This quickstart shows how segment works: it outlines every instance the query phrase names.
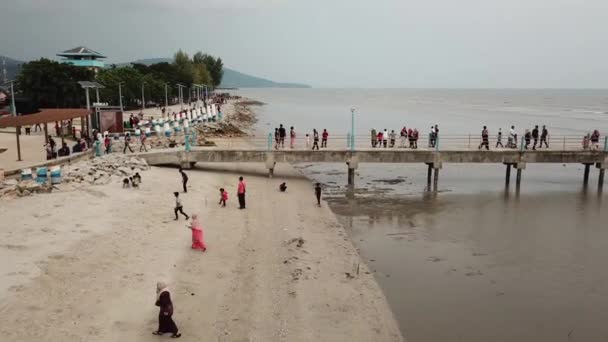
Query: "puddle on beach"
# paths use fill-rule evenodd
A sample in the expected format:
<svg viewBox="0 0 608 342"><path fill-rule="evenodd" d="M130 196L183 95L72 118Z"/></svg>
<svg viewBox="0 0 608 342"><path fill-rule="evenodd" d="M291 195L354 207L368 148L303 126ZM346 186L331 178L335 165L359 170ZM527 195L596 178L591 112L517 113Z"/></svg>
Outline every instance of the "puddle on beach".
<svg viewBox="0 0 608 342"><path fill-rule="evenodd" d="M409 341L608 341L608 328L602 320L608 309L608 270L603 266L608 254L608 198L598 195L592 178L588 192L581 191L582 173L577 166L535 167L525 171L521 194L504 191L504 167L475 167L475 177L470 176L466 166L451 166L441 171L439 194L425 192L425 166L367 166L359 169L356 181L359 187L353 192L347 192L345 169L342 175L323 173L324 167L333 171L337 168L318 165L298 168L313 179L324 183L326 196L331 208L347 229L363 258L373 271L387 297L404 334Z"/></svg>

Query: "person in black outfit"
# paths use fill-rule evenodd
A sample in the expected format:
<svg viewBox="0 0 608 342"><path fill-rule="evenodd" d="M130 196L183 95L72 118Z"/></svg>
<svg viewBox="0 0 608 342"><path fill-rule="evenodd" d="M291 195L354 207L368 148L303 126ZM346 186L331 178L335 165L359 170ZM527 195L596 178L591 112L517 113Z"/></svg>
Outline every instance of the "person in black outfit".
<svg viewBox="0 0 608 342"><path fill-rule="evenodd" d="M538 126L537 124L533 130L532 129L533 146L533 150L536 150L537 142L538 142L539 134Z"/></svg>
<svg viewBox="0 0 608 342"><path fill-rule="evenodd" d="M69 156L70 154L70 149L64 141L62 144L62 147L59 149L58 154L60 157L65 156Z"/></svg>
<svg viewBox="0 0 608 342"><path fill-rule="evenodd" d="M313 128L313 143L312 150L315 150L315 147L318 151L319 149L319 135L315 128L314 130Z"/></svg>
<svg viewBox="0 0 608 342"><path fill-rule="evenodd" d="M543 125L542 132L541 134L539 148L541 148L544 141L546 148L549 148L547 141L548 133L548 131L545 125Z"/></svg>
<svg viewBox="0 0 608 342"><path fill-rule="evenodd" d="M280 184L279 189L281 192L285 192L287 188L286 183L284 182Z"/></svg>
<svg viewBox="0 0 608 342"><path fill-rule="evenodd" d="M279 131L279 144L281 148L284 148L284 143L286 135L286 131L282 124L280 124Z"/></svg>
<svg viewBox="0 0 608 342"><path fill-rule="evenodd" d="M529 130L530 129L526 129L524 136L525 144L525 149L529 149L528 148L530 144L531 138L532 136Z"/></svg>
<svg viewBox="0 0 608 342"><path fill-rule="evenodd" d="M317 183L315 189L315 193L317 201L318 206L321 206L321 191L322 191L320 183Z"/></svg>
<svg viewBox="0 0 608 342"><path fill-rule="evenodd" d="M179 169L180 175L181 173L182 179L183 189L184 193L187 193L187 187L188 177L186 173L185 173L181 167Z"/></svg>
<svg viewBox="0 0 608 342"><path fill-rule="evenodd" d="M152 333L155 335L162 335L166 333L172 333L171 338L177 338L181 337L177 326L173 320L172 317L174 309L171 299L170 293L165 283L161 282L157 282L157 299L155 305L159 307L159 324L158 329Z"/></svg>

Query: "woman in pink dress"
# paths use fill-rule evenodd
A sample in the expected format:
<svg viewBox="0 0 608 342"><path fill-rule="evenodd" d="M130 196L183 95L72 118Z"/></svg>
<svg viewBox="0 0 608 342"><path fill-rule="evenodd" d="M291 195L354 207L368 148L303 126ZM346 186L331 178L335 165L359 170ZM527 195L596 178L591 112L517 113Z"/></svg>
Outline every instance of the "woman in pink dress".
<svg viewBox="0 0 608 342"><path fill-rule="evenodd" d="M206 245L204 241L203 234L203 230L201 225L198 219L198 215L193 213L191 224L188 228L192 230L192 249L201 250L204 252L206 251Z"/></svg>

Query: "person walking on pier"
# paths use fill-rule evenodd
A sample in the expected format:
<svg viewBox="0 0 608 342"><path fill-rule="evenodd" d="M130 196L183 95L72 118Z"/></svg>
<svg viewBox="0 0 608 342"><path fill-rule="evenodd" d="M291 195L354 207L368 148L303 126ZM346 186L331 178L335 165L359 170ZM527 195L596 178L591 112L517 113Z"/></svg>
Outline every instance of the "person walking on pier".
<svg viewBox="0 0 608 342"><path fill-rule="evenodd" d="M371 144L372 148L375 148L377 144L377 133L375 129L372 129L371 132Z"/></svg>
<svg viewBox="0 0 608 342"><path fill-rule="evenodd" d="M402 148L406 148L407 134L407 130L405 126L404 126L400 132L400 147Z"/></svg>
<svg viewBox="0 0 608 342"><path fill-rule="evenodd" d="M246 184L242 176L240 177L239 178L239 182L237 188L237 195L239 203L239 209L246 209L245 197L246 191Z"/></svg>
<svg viewBox="0 0 608 342"><path fill-rule="evenodd" d="M408 135L409 147L413 149L414 147L414 142L413 131L411 127L409 130L408 128Z"/></svg>
<svg viewBox="0 0 608 342"><path fill-rule="evenodd" d="M321 195L322 189L320 183L316 183L315 190L315 195L317 200L317 204L320 208L321 206Z"/></svg>
<svg viewBox="0 0 608 342"><path fill-rule="evenodd" d="M123 154L126 154L126 150L129 149L129 150L132 154L134 152L130 146L131 137L129 132L128 131L125 135L124 139L124 143Z"/></svg>
<svg viewBox="0 0 608 342"><path fill-rule="evenodd" d="M435 134L434 130L434 126L431 126L428 138L428 147L430 148L434 147Z"/></svg>
<svg viewBox="0 0 608 342"><path fill-rule="evenodd" d="M174 192L175 200L176 204L175 205L174 211L175 215L175 220L178 220L178 212L185 216L186 220L190 219L189 218L189 216L183 211L183 207L180 197L179 199L179 194L178 192Z"/></svg>
<svg viewBox="0 0 608 342"><path fill-rule="evenodd" d="M380 130L377 135L377 139L378 147L381 148L382 148L384 137L383 132L384 131Z"/></svg>
<svg viewBox="0 0 608 342"><path fill-rule="evenodd" d="M532 135L529 129L527 129L526 128L524 137L525 143L525 149L529 149L528 148L530 144Z"/></svg>
<svg viewBox="0 0 608 342"><path fill-rule="evenodd" d="M324 129L322 135L322 143L321 147L327 148L327 143L329 134L328 133L326 129Z"/></svg>
<svg viewBox="0 0 608 342"><path fill-rule="evenodd" d="M389 135L388 130L386 129L384 129L383 133L383 137L382 142L383 144L383 148L386 148L388 143Z"/></svg>
<svg viewBox="0 0 608 342"><path fill-rule="evenodd" d="M393 148L395 147L396 139L396 134L394 130L391 130L391 133L389 135L390 143L390 147Z"/></svg>
<svg viewBox="0 0 608 342"><path fill-rule="evenodd" d="M294 149L295 145L296 135L296 133L293 126L291 126L290 131L290 148L293 149Z"/></svg>
<svg viewBox="0 0 608 342"><path fill-rule="evenodd" d="M313 129L313 143L312 150L319 150L319 135L316 129Z"/></svg>
<svg viewBox="0 0 608 342"><path fill-rule="evenodd" d="M179 169L180 175L181 173L183 189L184 193L187 193L187 187L188 177L186 173L185 173L181 167Z"/></svg>
<svg viewBox="0 0 608 342"><path fill-rule="evenodd" d="M280 138L279 129L277 128L275 128L274 138L275 142L275 149L278 150L280 145Z"/></svg>
<svg viewBox="0 0 608 342"><path fill-rule="evenodd" d="M511 126L508 139L507 147L512 149L516 148L517 142L517 135L516 135L514 126Z"/></svg>
<svg viewBox="0 0 608 342"><path fill-rule="evenodd" d="M500 145L501 148L505 148L504 147L502 143L502 133L501 128L499 128L497 136L497 140L496 147L497 149Z"/></svg>
<svg viewBox="0 0 608 342"><path fill-rule="evenodd" d="M486 126L483 126L483 131L482 129L481 135L482 141L478 148L481 150L485 145L486 150L489 150L489 134L488 130Z"/></svg>
<svg viewBox="0 0 608 342"><path fill-rule="evenodd" d="M533 146L533 150L536 150L536 148L539 136L539 131L538 126L537 124L533 130L532 129Z"/></svg>
<svg viewBox="0 0 608 342"><path fill-rule="evenodd" d="M417 149L418 145L417 145L419 137L419 133L417 129L415 128L414 127L413 134L413 148L416 149Z"/></svg>
<svg viewBox="0 0 608 342"><path fill-rule="evenodd" d="M549 148L547 140L548 136L548 131L545 125L544 124L542 130L541 134L539 148L541 148L544 142L546 148Z"/></svg>
<svg viewBox="0 0 608 342"><path fill-rule="evenodd" d="M284 148L284 144L286 135L286 131L282 124L280 124L279 131L279 143L281 148Z"/></svg>
<svg viewBox="0 0 608 342"><path fill-rule="evenodd" d="M599 149L599 142L600 134L598 130L596 130L598 129L594 130L590 138L592 151L593 150L595 151Z"/></svg>

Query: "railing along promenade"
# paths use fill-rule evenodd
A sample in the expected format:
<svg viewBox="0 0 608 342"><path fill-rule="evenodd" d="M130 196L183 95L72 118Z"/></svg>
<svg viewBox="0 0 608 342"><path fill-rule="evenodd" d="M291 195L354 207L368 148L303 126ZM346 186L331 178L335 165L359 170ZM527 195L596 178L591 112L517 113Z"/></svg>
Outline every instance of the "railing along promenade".
<svg viewBox="0 0 608 342"><path fill-rule="evenodd" d="M419 138L416 143L396 137L394 144L388 138L386 145L377 143L373 148L371 135L358 135L353 137L346 135L330 136L327 141L327 147L323 147L322 138L318 140L319 150L313 150L314 140L312 136L307 138L299 136L294 140L293 149L289 135L278 147L274 136L242 138L212 138L213 146L195 146L183 148L156 150L140 154L150 165L177 164L185 168L193 167L196 162L248 162L265 163L271 177L277 163L346 163L348 170L348 184L354 185L355 173L359 163L424 163L428 165L427 182L430 188L431 182L437 190L439 172L444 163L503 163L506 167L506 186L510 183L511 167L516 169L516 186L520 187L523 171L528 163L576 163L585 165L583 181L587 185L591 166L595 165L599 171L598 188L602 189L605 170L608 165L608 137L602 137L596 142L590 142L584 146L583 136L549 136L547 140L549 147L545 147L533 149L533 139L529 144L522 138L508 146L509 139L503 135L501 142L504 147L497 147L497 138L489 138L489 150L481 146L482 140L480 136L464 135L440 135L436 141L431 142L428 136Z"/></svg>

